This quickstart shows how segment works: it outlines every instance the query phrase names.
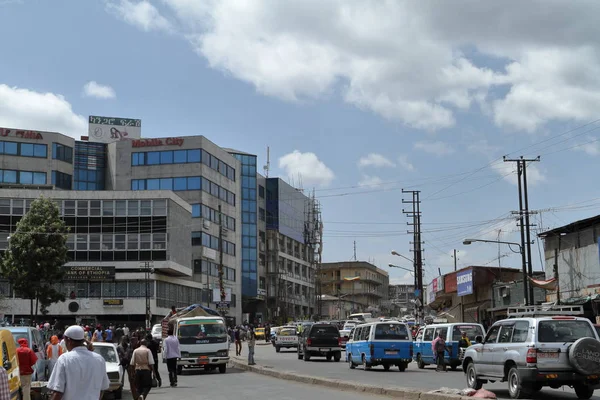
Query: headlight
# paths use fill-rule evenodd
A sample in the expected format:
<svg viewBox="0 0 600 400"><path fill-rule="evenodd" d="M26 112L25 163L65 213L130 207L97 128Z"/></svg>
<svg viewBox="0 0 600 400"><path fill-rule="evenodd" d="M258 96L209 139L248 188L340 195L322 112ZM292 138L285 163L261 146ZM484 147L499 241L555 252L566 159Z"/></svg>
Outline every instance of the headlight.
<svg viewBox="0 0 600 400"><path fill-rule="evenodd" d="M220 357L224 357L228 356L228 350L221 350L217 352L217 356Z"/></svg>

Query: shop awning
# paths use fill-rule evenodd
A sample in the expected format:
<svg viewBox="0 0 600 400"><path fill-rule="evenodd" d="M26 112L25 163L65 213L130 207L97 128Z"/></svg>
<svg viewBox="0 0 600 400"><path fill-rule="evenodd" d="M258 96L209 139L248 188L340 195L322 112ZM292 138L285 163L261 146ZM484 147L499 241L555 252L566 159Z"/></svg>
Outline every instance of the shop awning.
<svg viewBox="0 0 600 400"><path fill-rule="evenodd" d="M548 290L555 291L557 287L557 280L554 278L548 280L544 280L534 279L530 277L528 277L531 284L535 287L536 287Z"/></svg>

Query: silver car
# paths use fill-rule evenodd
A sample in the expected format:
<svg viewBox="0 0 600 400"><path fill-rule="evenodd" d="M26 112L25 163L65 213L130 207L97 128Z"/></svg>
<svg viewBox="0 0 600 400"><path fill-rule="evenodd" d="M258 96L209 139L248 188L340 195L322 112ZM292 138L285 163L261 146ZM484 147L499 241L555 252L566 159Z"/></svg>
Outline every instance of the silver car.
<svg viewBox="0 0 600 400"><path fill-rule="evenodd" d="M483 342L475 344L466 350L463 362L463 369L466 375L467 383L470 388L479 389L484 383L497 381L508 382L508 387L511 398L518 399L528 398L543 387L559 388L565 385L573 387L579 399L588 399L592 397L594 390L600 387L600 342L593 326L588 319L572 316L512 318L496 322L489 330Z"/></svg>

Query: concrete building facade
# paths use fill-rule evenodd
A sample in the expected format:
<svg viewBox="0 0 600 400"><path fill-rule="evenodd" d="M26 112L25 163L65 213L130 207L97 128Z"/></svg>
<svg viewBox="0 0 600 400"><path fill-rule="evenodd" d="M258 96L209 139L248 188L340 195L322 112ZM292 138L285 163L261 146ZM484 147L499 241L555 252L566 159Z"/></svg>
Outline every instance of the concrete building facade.
<svg viewBox="0 0 600 400"><path fill-rule="evenodd" d="M359 312L366 312L381 313L383 307L387 308L387 302L389 294L389 276L387 272L367 262L361 261L349 261L343 262L322 263L321 267L321 294L328 295L350 300L351 310L344 310L348 314Z"/></svg>

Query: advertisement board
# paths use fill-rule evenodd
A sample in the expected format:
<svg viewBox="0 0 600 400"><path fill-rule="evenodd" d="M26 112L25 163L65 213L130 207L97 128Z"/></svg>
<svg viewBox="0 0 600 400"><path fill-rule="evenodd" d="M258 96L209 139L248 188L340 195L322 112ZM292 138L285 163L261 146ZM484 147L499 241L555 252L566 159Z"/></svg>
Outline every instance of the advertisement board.
<svg viewBox="0 0 600 400"><path fill-rule="evenodd" d="M65 281L100 281L115 280L115 266L65 266Z"/></svg>
<svg viewBox="0 0 600 400"><path fill-rule="evenodd" d="M447 274L444 278L444 287L445 293L452 293L456 291L457 290L456 283L457 283L456 278L456 272L451 272L453 273Z"/></svg>
<svg viewBox="0 0 600 400"><path fill-rule="evenodd" d="M141 137L141 119L133 119L95 116L89 116L88 136L90 142L105 143L110 143L123 140L140 139Z"/></svg>
<svg viewBox="0 0 600 400"><path fill-rule="evenodd" d="M221 301L220 294L220 290L217 286L217 288L213 288L213 302L216 303L220 303ZM231 300L231 288L224 288L225 293L225 297L224 302L230 302Z"/></svg>
<svg viewBox="0 0 600 400"><path fill-rule="evenodd" d="M435 301L436 295L435 297L436 292L434 290L433 286L433 282L431 282L427 287L427 304L429 304Z"/></svg>
<svg viewBox="0 0 600 400"><path fill-rule="evenodd" d="M457 294L459 296L463 296L473 294L473 270L465 270L467 271L458 272L456 276Z"/></svg>
<svg viewBox="0 0 600 400"><path fill-rule="evenodd" d="M440 276L436 278L435 277L436 285L435 291L436 293L444 290L444 282L445 280L443 276Z"/></svg>

